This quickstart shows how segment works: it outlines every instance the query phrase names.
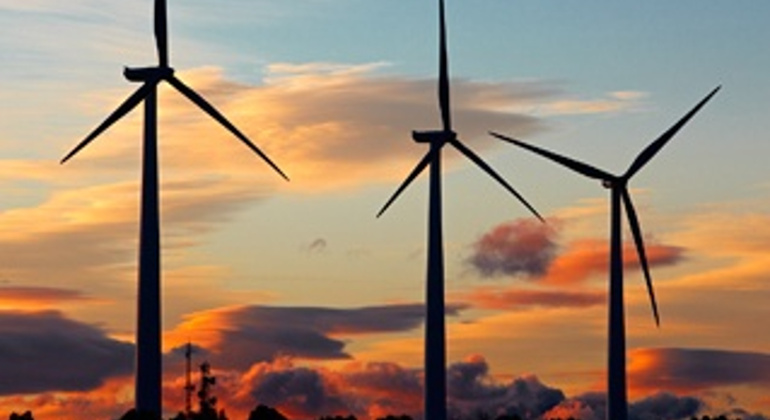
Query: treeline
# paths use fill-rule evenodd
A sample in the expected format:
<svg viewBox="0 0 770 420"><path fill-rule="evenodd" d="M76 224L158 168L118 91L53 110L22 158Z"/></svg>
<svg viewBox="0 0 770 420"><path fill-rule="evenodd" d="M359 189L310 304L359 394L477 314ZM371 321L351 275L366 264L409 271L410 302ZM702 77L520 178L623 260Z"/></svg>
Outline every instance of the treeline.
<svg viewBox="0 0 770 420"><path fill-rule="evenodd" d="M224 410L217 411L213 409L196 412L184 413L181 412L168 420L230 420L227 416ZM276 409L260 404L255 409L250 412L248 420L290 420ZM123 415L119 420L164 420L157 416L152 414L138 412L132 409ZM454 420L525 420L517 415L502 415L495 417L484 415L480 415L476 418L470 419L450 419ZM34 420L33 414L28 410L22 414L14 412L10 414L9 420ZM700 417L691 416L690 420L741 420L741 418L733 418L722 415L714 417L707 415ZM316 420L359 420L353 415L343 416L337 415L332 416L322 416ZM401 415L388 415L384 417L377 418L376 420L414 420L411 416L403 414ZM542 420L581 420L573 417L565 418L548 418Z"/></svg>

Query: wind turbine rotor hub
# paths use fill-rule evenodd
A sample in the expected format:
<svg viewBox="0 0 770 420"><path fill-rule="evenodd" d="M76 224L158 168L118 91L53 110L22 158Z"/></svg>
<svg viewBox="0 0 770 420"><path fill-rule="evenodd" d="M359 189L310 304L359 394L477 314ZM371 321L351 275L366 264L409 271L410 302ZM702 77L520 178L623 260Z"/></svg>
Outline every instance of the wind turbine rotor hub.
<svg viewBox="0 0 770 420"><path fill-rule="evenodd" d="M456 132L449 130L438 130L434 131L413 131L412 136L413 140L418 143L432 143L436 142L440 144L456 140L457 136Z"/></svg>
<svg viewBox="0 0 770 420"><path fill-rule="evenodd" d="M134 82L145 82L153 80L169 79L174 73L174 69L170 67L152 67L132 68L126 67L124 70L124 77L128 80Z"/></svg>

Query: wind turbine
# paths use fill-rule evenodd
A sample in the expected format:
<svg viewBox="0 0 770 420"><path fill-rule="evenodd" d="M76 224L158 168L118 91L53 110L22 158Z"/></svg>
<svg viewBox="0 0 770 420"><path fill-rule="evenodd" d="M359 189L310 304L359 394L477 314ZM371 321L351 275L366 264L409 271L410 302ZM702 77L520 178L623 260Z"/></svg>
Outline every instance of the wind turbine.
<svg viewBox="0 0 770 420"><path fill-rule="evenodd" d="M406 188L426 167L430 166L429 195L428 248L426 297L425 358L425 420L446 420L446 366L445 333L444 275L441 197L441 150L445 145L450 144L503 186L537 217L543 219L530 204L483 160L457 138L457 134L452 129L450 107L450 94L444 4L444 0L439 0L439 7L439 71L438 90L439 104L443 128L435 131L413 131L412 137L417 143L429 143L429 150L376 216L381 216Z"/></svg>
<svg viewBox="0 0 770 420"><path fill-rule="evenodd" d="M139 103L144 102L144 129L139 254L139 275L136 336L137 348L135 403L138 411L161 415L161 352L160 283L160 242L157 143L157 86L165 81L227 129L283 177L288 180L285 174L257 147L213 106L174 75L174 70L168 63L167 10L166 0L154 0L154 29L158 58L158 66L139 68L124 68L124 77L129 81L143 84L84 139L61 160L62 164L68 161L102 133L136 107Z"/></svg>
<svg viewBox="0 0 770 420"><path fill-rule="evenodd" d="M625 345L625 328L623 282L621 215L621 207L625 208L630 228L644 275L656 325L659 326L660 320L648 263L646 256L640 224L628 190L628 183L633 176L652 159L681 128L714 96L721 87L717 87L712 91L681 119L643 150L632 163L625 173L619 176L611 174L595 167L523 142L497 133L491 132L493 136L531 151L588 177L600 180L605 188L609 188L611 197L610 214L611 224L610 252L609 313L608 377L607 420L624 420L628 419L627 399Z"/></svg>

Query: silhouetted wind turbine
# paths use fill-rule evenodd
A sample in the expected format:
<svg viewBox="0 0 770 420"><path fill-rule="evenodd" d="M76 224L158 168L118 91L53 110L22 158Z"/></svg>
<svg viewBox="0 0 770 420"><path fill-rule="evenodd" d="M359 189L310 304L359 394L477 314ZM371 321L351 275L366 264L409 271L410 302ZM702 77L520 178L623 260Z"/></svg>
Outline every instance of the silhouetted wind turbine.
<svg viewBox="0 0 770 420"><path fill-rule="evenodd" d="M134 68L125 68L124 75L129 81L143 83L140 87L121 104L112 114L62 159L61 163L65 163L112 125L143 101L145 106L140 227L138 305L136 341L137 345L137 356L135 400L137 410L161 415L161 336L160 299L160 243L157 144L157 87L163 81L167 82L233 134L288 181L286 176L269 158L207 101L175 76L174 71L168 64L167 14L165 0L154 0L154 30L159 62L156 67Z"/></svg>
<svg viewBox="0 0 770 420"><path fill-rule="evenodd" d="M609 316L608 379L607 420L624 420L628 419L627 406L625 330L623 283L621 215L621 206L625 207L628 220L640 262L645 278L655 323L659 326L660 320L640 225L627 186L630 179L660 151L665 145L717 92L721 87L717 87L711 92L683 117L641 152L623 175L617 176L575 160L497 133L491 132L493 136L531 151L588 177L600 180L603 186L611 190L610 218L611 222L610 249Z"/></svg>
<svg viewBox="0 0 770 420"><path fill-rule="evenodd" d="M441 197L441 150L446 144L450 144L497 181L520 201L536 216L542 219L535 209L510 185L484 161L470 149L459 141L451 126L449 78L444 7L444 0L439 0L439 13L440 43L438 95L443 129L435 131L412 131L413 140L419 143L429 143L429 150L376 216L380 217L417 176L430 165L429 198L428 258L427 266L425 352L425 420L446 420L446 373L444 275Z"/></svg>

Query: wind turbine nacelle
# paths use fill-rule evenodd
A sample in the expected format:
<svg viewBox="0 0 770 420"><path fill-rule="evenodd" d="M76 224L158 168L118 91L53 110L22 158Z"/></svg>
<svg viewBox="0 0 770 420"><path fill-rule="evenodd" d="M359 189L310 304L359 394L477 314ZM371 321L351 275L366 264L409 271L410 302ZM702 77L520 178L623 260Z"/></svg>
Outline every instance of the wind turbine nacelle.
<svg viewBox="0 0 770 420"><path fill-rule="evenodd" d="M443 143L457 139L457 134L453 131L449 130L449 131L442 130L440 131L412 131L412 137L415 142L422 143L432 143L437 141Z"/></svg>
<svg viewBox="0 0 770 420"><path fill-rule="evenodd" d="M125 67L123 72L126 79L133 82L145 82L149 80L158 80L170 78L174 73L174 69L169 67L151 67L133 68Z"/></svg>

